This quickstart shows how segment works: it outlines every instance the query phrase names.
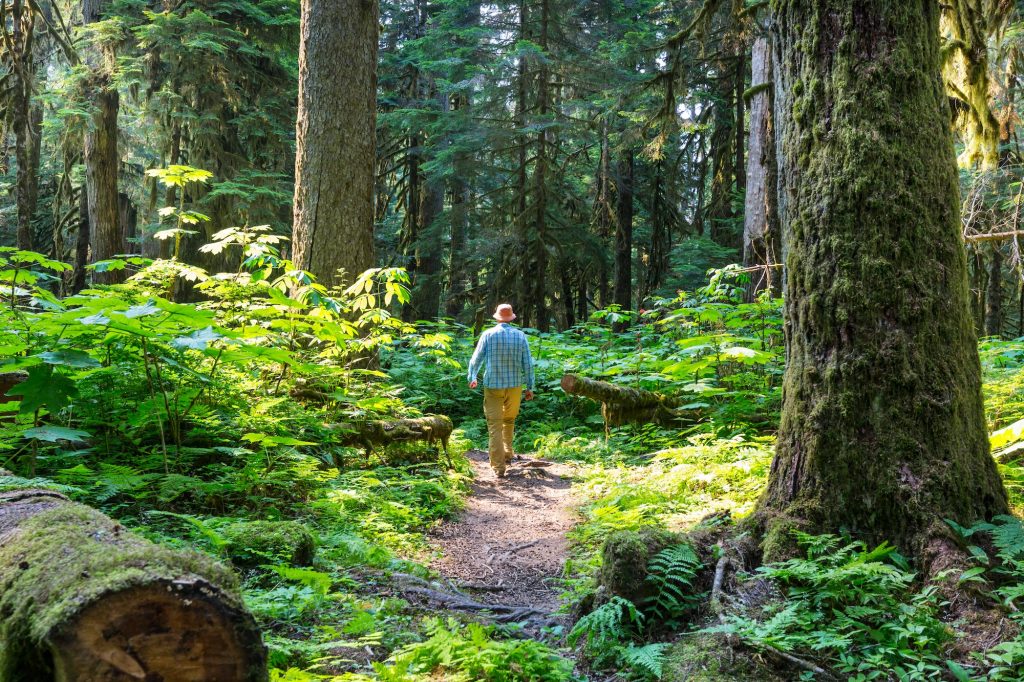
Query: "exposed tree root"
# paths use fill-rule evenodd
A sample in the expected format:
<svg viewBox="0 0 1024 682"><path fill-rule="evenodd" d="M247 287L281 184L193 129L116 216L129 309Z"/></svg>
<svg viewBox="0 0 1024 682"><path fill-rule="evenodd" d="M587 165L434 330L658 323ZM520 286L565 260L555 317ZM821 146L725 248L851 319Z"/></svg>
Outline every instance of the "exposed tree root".
<svg viewBox="0 0 1024 682"><path fill-rule="evenodd" d="M457 589L454 585L428 581L410 574L394 574L394 578L399 582L401 591L406 594L417 595L425 599L439 604L450 610L476 613L496 622L505 623L527 623L536 627L556 626L557 622L549 613L531 606L491 604L483 603L476 600Z"/></svg>

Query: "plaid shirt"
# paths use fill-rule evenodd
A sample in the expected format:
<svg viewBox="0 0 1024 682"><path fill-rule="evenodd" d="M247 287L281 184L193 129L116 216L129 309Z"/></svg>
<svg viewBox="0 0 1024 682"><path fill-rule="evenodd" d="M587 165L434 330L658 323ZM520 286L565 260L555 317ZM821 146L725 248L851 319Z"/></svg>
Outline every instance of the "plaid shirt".
<svg viewBox="0 0 1024 682"><path fill-rule="evenodd" d="M505 322L485 331L481 335L469 365L468 382L474 382L482 366L486 367L483 384L485 388L509 388L520 387L525 383L527 390L533 391L535 381L533 363L527 338L524 333Z"/></svg>

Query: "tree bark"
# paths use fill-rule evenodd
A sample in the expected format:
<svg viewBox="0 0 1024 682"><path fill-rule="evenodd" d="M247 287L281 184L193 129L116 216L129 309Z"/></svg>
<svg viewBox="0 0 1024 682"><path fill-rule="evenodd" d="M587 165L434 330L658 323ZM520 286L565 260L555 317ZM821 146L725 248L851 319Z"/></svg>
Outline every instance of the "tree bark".
<svg viewBox="0 0 1024 682"><path fill-rule="evenodd" d="M424 183L418 212L420 224L415 249L416 266L412 305L415 320L436 320L439 314L441 291L441 219L444 207L444 179L429 176Z"/></svg>
<svg viewBox="0 0 1024 682"><path fill-rule="evenodd" d="M84 137L84 161L86 169L87 202L90 227L90 255L93 262L109 259L125 251L126 245L118 214L118 174L119 170L118 131L119 94L112 82L117 60L111 45L99 47L99 54L88 55L87 59L90 69L89 84L93 91L93 115ZM82 0L83 23L89 24L101 21L108 0ZM107 284L123 281L125 270L109 270L93 273L93 282Z"/></svg>
<svg viewBox="0 0 1024 682"><path fill-rule="evenodd" d="M9 38L13 48L8 56L14 66L10 70L11 87L11 123L15 136L15 155L17 163L16 187L17 225L17 248L25 250L34 249L31 222L35 211L38 188L38 149L35 154L36 162L33 162L33 142L37 138L33 130L33 118L32 93L35 76L33 54L34 23L32 11L23 0L13 0L10 9L11 32Z"/></svg>
<svg viewBox="0 0 1024 682"><path fill-rule="evenodd" d="M453 157L453 174L450 180L451 204L451 217L449 263L447 276L448 286L444 309L447 317L458 318L466 304L468 283L467 262L467 250L469 231L469 218L472 207L474 169L473 164L474 156L461 139ZM458 73L461 81L473 75L472 65L478 62L479 39L474 29L479 27L482 19L482 3L478 0L473 0L459 9L455 23L457 28L466 32L465 42L459 37L459 48L471 50L472 56ZM467 89L460 92L453 98L459 128L457 136L469 134L476 128L472 117L474 105L472 91Z"/></svg>
<svg viewBox="0 0 1024 682"><path fill-rule="evenodd" d="M448 279L448 290L445 302L445 314L453 319L458 318L465 304L467 286L466 255L469 226L469 214L471 206L471 157L466 151L457 151L454 156L454 175L451 181L452 198ZM471 105L469 95L465 95L457 97L457 110L462 117L468 115Z"/></svg>
<svg viewBox="0 0 1024 682"><path fill-rule="evenodd" d="M73 274L70 288L72 294L76 294L86 287L87 270L90 239L90 221L88 207L88 189L84 186L80 188L78 219Z"/></svg>
<svg viewBox="0 0 1024 682"><path fill-rule="evenodd" d="M296 133L296 184L293 213L293 259L297 266L313 273L324 286L333 284L339 269L344 270L349 282L374 265L374 211L376 91L379 10L377 0L301 0L298 118Z"/></svg>
<svg viewBox="0 0 1024 682"><path fill-rule="evenodd" d="M266 656L255 622L243 606L235 577L225 567L202 555L172 550L147 542L100 513L48 490L24 489L0 493L0 679L100 682L134 679L173 680L184 682L244 680L256 682L267 679Z"/></svg>
<svg viewBox="0 0 1024 682"><path fill-rule="evenodd" d="M632 266L634 199L634 158L631 150L624 150L622 157L617 165L616 179L616 212L614 300L624 311L632 309Z"/></svg>
<svg viewBox="0 0 1024 682"><path fill-rule="evenodd" d="M779 125L779 207L784 232L787 354L781 426L767 490L759 502L757 517L766 526L766 560L783 552L791 528L833 532L843 529L871 541L890 540L910 555L921 556L927 543L947 533L945 518L966 524L1008 511L1007 496L990 454L983 411L977 346L968 304L966 263L960 236L958 183L946 101L939 73L938 4L928 0L907 1L779 0L775 1L775 120Z"/></svg>
<svg viewBox="0 0 1024 682"><path fill-rule="evenodd" d="M985 327L984 332L986 336L997 337L1002 336L1003 318L1003 304L1004 300L1002 274L1002 263L1003 257L1001 251L997 245L992 251L989 268L986 303Z"/></svg>
<svg viewBox="0 0 1024 682"><path fill-rule="evenodd" d="M592 222L597 236L601 243L607 243L612 238L615 213L612 198L611 150L609 141L607 120L602 120L600 131L600 150L598 166L595 178L595 199ZM597 289L597 304L604 309L613 302L609 285L608 265L603 255L599 260L596 267Z"/></svg>
<svg viewBox="0 0 1024 682"><path fill-rule="evenodd" d="M721 59L716 66L715 97L710 145L711 174L710 199L706 209L705 221L708 226L711 239L723 246L738 246L738 239L731 226L735 214L732 203L736 177L734 145L737 140L734 102L737 68L726 59Z"/></svg>
<svg viewBox="0 0 1024 682"><path fill-rule="evenodd" d="M92 124L85 134L84 153L91 241L90 245L92 262L109 259L127 251L124 236L119 220L118 201L118 171L119 163L117 118L119 107L119 93L111 86L108 75L101 75L96 84L98 90L94 102L97 109L93 116ZM124 270L109 270L105 272L93 271L93 279L95 283L110 284L124 280Z"/></svg>
<svg viewBox="0 0 1024 682"><path fill-rule="evenodd" d="M526 302L529 309L534 313L537 329L545 333L551 328L547 304L548 237L547 222L549 181L548 176L549 155L548 132L543 126L537 133L537 149L533 175L535 216L532 234L526 243L528 276L524 278L528 284ZM551 95L550 70L547 61L548 57L551 14L549 0L541 0L540 26L538 45L544 55L540 62L537 75L538 83L537 108L539 121L545 125L551 112Z"/></svg>
<svg viewBox="0 0 1024 682"><path fill-rule="evenodd" d="M750 274L750 283L747 288L747 300L753 300L763 289L770 288L776 297L781 293L781 273L773 269L780 254L778 215L776 207L777 175L774 132L772 124L772 63L770 42L765 35L755 40L752 50L752 80L751 84L749 150L747 157L747 179L745 199L743 265L748 268L762 268Z"/></svg>

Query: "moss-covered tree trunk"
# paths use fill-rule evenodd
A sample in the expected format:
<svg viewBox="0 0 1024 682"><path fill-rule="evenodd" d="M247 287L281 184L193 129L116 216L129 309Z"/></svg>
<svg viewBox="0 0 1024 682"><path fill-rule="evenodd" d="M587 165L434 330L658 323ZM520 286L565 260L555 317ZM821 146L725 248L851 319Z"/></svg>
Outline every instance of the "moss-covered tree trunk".
<svg viewBox="0 0 1024 682"><path fill-rule="evenodd" d="M6 682L54 680L58 682L112 682L122 680L174 680L178 682L254 682L267 679L266 656L255 621L243 607L234 576L221 565L199 554L169 550L142 539L102 514L51 491L26 489L0 493L0 678Z"/></svg>
<svg viewBox="0 0 1024 682"><path fill-rule="evenodd" d="M768 559L785 529L798 525L818 531L848 530L865 538L891 540L912 553L920 553L929 539L944 532L944 518L966 523L1007 511L1006 494L990 455L984 422L976 339L969 310L965 255L960 239L958 188L948 109L940 77L939 4L931 0L861 0L774 0L776 120L779 134L779 204L785 254L787 362L781 427L767 490L759 504L759 517L766 525Z"/></svg>

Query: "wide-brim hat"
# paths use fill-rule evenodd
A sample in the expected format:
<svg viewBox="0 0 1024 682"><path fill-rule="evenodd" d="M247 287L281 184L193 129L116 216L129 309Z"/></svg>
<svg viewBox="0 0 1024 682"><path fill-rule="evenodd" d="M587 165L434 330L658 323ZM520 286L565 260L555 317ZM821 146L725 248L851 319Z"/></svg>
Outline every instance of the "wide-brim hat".
<svg viewBox="0 0 1024 682"><path fill-rule="evenodd" d="M516 319L516 316L511 305L509 304L501 304L497 306L492 318L502 322L508 322Z"/></svg>

